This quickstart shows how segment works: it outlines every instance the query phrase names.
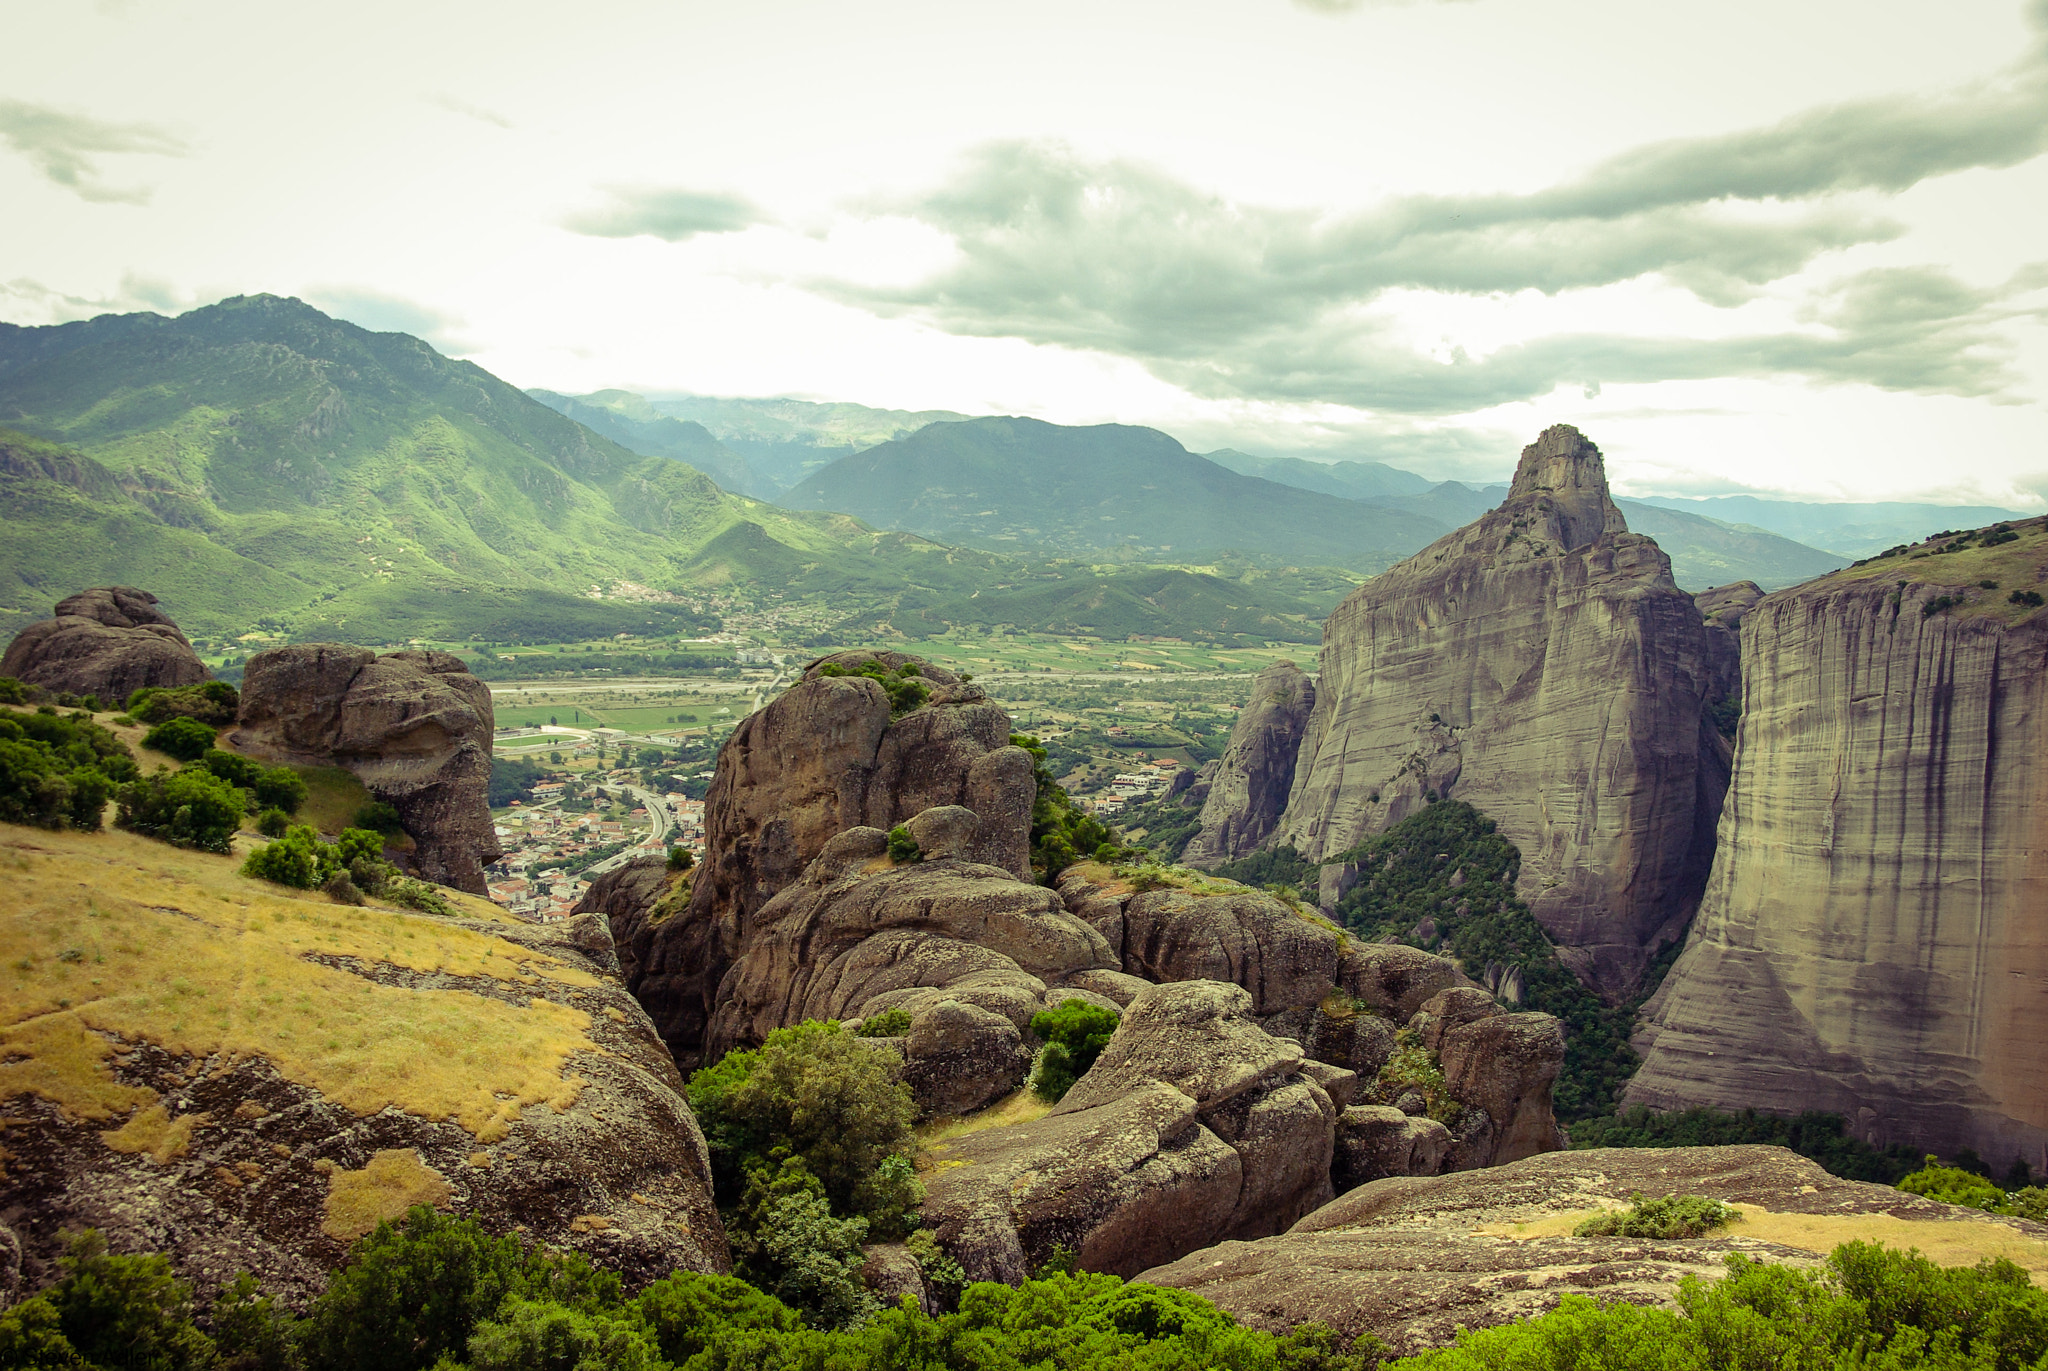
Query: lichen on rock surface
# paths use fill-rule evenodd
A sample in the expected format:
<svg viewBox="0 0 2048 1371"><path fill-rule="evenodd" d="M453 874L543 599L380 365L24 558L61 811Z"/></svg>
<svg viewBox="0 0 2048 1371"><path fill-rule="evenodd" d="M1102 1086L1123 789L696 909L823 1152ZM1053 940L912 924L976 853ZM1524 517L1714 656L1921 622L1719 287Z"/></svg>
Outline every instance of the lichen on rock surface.
<svg viewBox="0 0 2048 1371"><path fill-rule="evenodd" d="M266 650L251 657L245 669L239 717L231 738L238 751L264 760L305 765L336 764L352 772L372 795L393 805L416 847L412 858L427 879L480 895L484 890L483 866L501 854L487 806L494 716L490 690L452 653L415 649L380 655L366 648L335 644L310 644Z"/></svg>
<svg viewBox="0 0 2048 1371"><path fill-rule="evenodd" d="M1991 1256L2013 1259L2040 1277L2048 1271L2048 1226L1980 1214L1873 1184L1841 1180L1788 1150L1764 1146L1558 1151L1488 1170L1382 1179L1359 1187L1303 1218L1282 1236L1210 1246L1140 1274L1138 1280L1200 1294L1254 1327L1282 1333L1310 1320L1330 1324L1345 1341L1370 1333L1403 1355L1453 1343L1459 1332L1529 1319L1554 1309L1565 1294L1593 1291L1598 1299L1670 1305L1681 1280L1720 1278L1730 1253L1813 1269L1838 1244L1858 1239L1935 1253L1944 1264L1968 1266ZM1635 1193L1693 1195L1737 1205L1743 1218L1704 1239L1669 1240L1573 1237L1573 1230L1588 1216L1628 1205Z"/></svg>
<svg viewBox="0 0 2048 1371"><path fill-rule="evenodd" d="M68 1231L95 1226L120 1250L166 1250L183 1276L209 1291L244 1269L295 1302L316 1291L364 1226L417 1199L586 1253L637 1282L681 1268L722 1272L730 1261L709 1186L709 1159L674 1065L630 995L605 971L610 945L514 922L483 901L452 894L457 918L435 918L388 906L350 907L239 876L234 858L177 850L124 833L95 835L0 829L11 897L0 917L0 952L16 973L0 991L0 1221L20 1235L32 1275L47 1278Z"/></svg>
<svg viewBox="0 0 2048 1371"><path fill-rule="evenodd" d="M112 708L139 688L192 686L210 679L210 674L180 629L159 607L156 596L133 587L113 586L85 590L56 604L53 618L28 624L15 636L0 659L0 676L80 696L95 696Z"/></svg>

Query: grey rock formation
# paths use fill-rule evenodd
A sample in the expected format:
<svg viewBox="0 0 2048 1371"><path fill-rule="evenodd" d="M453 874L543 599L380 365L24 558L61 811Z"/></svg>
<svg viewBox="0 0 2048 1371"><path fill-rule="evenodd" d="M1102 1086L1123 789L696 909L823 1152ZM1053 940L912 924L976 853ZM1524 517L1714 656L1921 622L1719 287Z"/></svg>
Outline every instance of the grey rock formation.
<svg viewBox="0 0 2048 1371"><path fill-rule="evenodd" d="M771 1030L809 1018L861 1018L894 1007L917 1013L948 998L992 1011L1022 1030L1042 1007L1047 984L1086 969L1113 969L1114 957L1099 934L1067 911L1056 892L1018 880L1004 869L947 857L891 866L883 831L859 826L836 835L796 881L757 911L754 936L723 978L706 1039L711 1059L763 1039ZM956 827L951 815L916 824L928 830Z"/></svg>
<svg viewBox="0 0 2048 1371"><path fill-rule="evenodd" d="M1840 1112L1858 1138L1945 1153L1972 1147L2001 1172L2015 1157L2048 1165L2048 1082L2037 1068L2038 1045L2048 1040L2048 842L2048 613L2009 601L2013 589L2040 585L2048 522L2014 526L2020 538L1958 571L1959 556L1898 557L1773 594L1750 610L1742 625L1745 708L1714 872L1688 945L1649 1010L1645 1062L1625 1098L1659 1108L1698 1105Z"/></svg>
<svg viewBox="0 0 2048 1371"><path fill-rule="evenodd" d="M137 688L190 686L210 679L210 674L176 624L158 608L156 596L130 587L103 587L83 591L56 604L53 619L30 623L15 636L0 659L0 675L57 691L96 696L109 708L117 708Z"/></svg>
<svg viewBox="0 0 2048 1371"><path fill-rule="evenodd" d="M706 857L696 875L689 907L651 935L632 986L685 1066L703 1061L706 1034L723 974L755 943L764 906L801 876L834 837L859 826L885 831L933 807L965 807L979 820L971 851L949 846L948 853L1029 881L1029 819L1036 792L1030 753L1010 745L1010 717L978 688L937 667L920 664L921 677L931 692L928 703L892 720L888 695L879 683L858 675L826 676L828 665L853 670L872 660L894 671L915 660L901 653L854 651L818 659L793 688L743 721L723 746L706 804Z"/></svg>
<svg viewBox="0 0 2048 1371"><path fill-rule="evenodd" d="M1021 1088L1030 1071L1033 1055L1018 1025L1004 1015L960 1000L942 999L915 1013L902 1045L905 1067L903 1076L922 1112L928 1116L968 1114L1001 1100Z"/></svg>
<svg viewBox="0 0 2048 1371"><path fill-rule="evenodd" d="M1213 776L1201 812L1201 829L1183 851L1181 860L1192 867L1211 867L1249 854L1271 836L1285 809L1294 777L1297 752L1315 700L1315 686L1296 664L1288 660L1265 669L1254 682L1249 702L1239 715Z"/></svg>
<svg viewBox="0 0 2048 1371"><path fill-rule="evenodd" d="M1329 1195L1330 1149L1338 1107L1303 1069L1299 1046L1267 1036L1249 1016L1250 998L1242 989L1208 981L1151 987L1132 1002L1104 1054L1049 1117L1031 1123L967 1134L939 1145L941 1167L931 1176L924 1220L974 1279L1021 1281L1059 1245L1073 1250L1082 1267L1125 1274L1220 1238L1278 1232Z"/></svg>
<svg viewBox="0 0 2048 1371"><path fill-rule="evenodd" d="M1680 936L1697 905L1711 856L1712 824L1719 802L1704 709L1713 674L1699 608L1671 579L1668 559L1649 538L1630 534L1608 494L1600 451L1574 429L1559 425L1524 451L1509 496L1501 507L1370 581L1342 603L1327 622L1315 705L1301 746L1286 813L1273 839L1318 860L1337 854L1422 807L1427 792L1452 795L1481 808L1522 852L1519 889L1581 979L1615 999L1636 985L1652 953Z"/></svg>
<svg viewBox="0 0 2048 1371"><path fill-rule="evenodd" d="M1741 689L1741 628L1746 615L1765 595L1754 582L1743 581L1703 591L1693 597L1706 627L1711 673L1708 697L1710 702L1739 698Z"/></svg>
<svg viewBox="0 0 2048 1371"><path fill-rule="evenodd" d="M1453 1343L1458 1332L1525 1320L1554 1309L1565 1294L1593 1292L1596 1299L1669 1306L1683 1277L1719 1278L1731 1253L1812 1269L1839 1240L1838 1216L1887 1215L1980 1236L1987 1251L2039 1226L1960 1209L1882 1186L1841 1180L1783 1148L1747 1147L1565 1151L1481 1171L1377 1180L1343 1195L1276 1238L1211 1246L1140 1275L1139 1280L1201 1294L1252 1326L1282 1334L1312 1319L1330 1324L1345 1342L1370 1332L1402 1356ZM1792 1232L1772 1243L1745 1236L1743 1223L1703 1239L1676 1241L1514 1235L1517 1226L1564 1220L1627 1203L1632 1192L1693 1194L1788 1215L1824 1216L1806 1239Z"/></svg>
<svg viewBox="0 0 2048 1371"><path fill-rule="evenodd" d="M479 894L484 890L483 866L500 855L487 804L493 722L491 692L455 655L437 651L401 651L380 656L368 649L337 644L313 644L272 649L254 655L246 666L233 744L246 755L274 762L339 765L354 773L372 795L393 805L417 845L413 859L426 879Z"/></svg>
<svg viewBox="0 0 2048 1371"><path fill-rule="evenodd" d="M1336 1134L1332 1167L1333 1186L1339 1195L1368 1182L1391 1176L1430 1176L1441 1172L1454 1140L1446 1126L1431 1119L1412 1116L1398 1108L1382 1105L1352 1105L1343 1111Z"/></svg>

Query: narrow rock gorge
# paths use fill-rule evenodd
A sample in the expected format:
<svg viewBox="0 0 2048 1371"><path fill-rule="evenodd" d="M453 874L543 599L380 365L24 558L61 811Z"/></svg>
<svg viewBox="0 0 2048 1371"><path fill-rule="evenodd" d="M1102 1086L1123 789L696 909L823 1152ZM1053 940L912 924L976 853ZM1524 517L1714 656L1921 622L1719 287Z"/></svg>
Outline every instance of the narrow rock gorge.
<svg viewBox="0 0 2048 1371"><path fill-rule="evenodd" d="M1673 583L1666 555L1647 537L1630 534L1609 494L1600 450L1573 428L1558 425L1525 450L1502 506L1365 584L1338 607L1326 625L1320 677L1297 757L1287 807L1273 838L1315 860L1334 856L1415 811L1432 796L1455 796L1485 811L1523 854L1518 888L1575 973L1610 999L1624 998L1638 983L1651 956L1683 934L1704 885L1726 772L1706 709L1714 681L1713 652L1699 606Z"/></svg>
<svg viewBox="0 0 2048 1371"><path fill-rule="evenodd" d="M2035 1057L2048 1032L2048 782L2048 612L2037 607L2048 571L2048 520L1910 549L1761 599L1743 619L1744 712L1714 870L1688 945L1650 1008L1645 1061L1626 1098L1649 1106L1837 1110L1864 1139L1953 1153L1970 1146L2001 1170L2016 1157L2048 1166L2048 1092Z"/></svg>

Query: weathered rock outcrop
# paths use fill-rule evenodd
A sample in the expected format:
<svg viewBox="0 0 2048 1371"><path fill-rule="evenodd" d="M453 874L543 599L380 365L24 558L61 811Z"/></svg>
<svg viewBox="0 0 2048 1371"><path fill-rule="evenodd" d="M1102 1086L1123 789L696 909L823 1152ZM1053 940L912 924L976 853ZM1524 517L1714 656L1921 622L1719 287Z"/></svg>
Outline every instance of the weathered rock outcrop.
<svg viewBox="0 0 2048 1371"><path fill-rule="evenodd" d="M1282 1334L1312 1319L1332 1325L1346 1341L1371 1332L1402 1355L1452 1343L1458 1332L1528 1319L1554 1309L1565 1294L1593 1292L1597 1299L1669 1305L1683 1277L1718 1278L1731 1252L1809 1268L1846 1237L1842 1218L1885 1215L1860 1227L1859 1237L1877 1230L1893 1246L1943 1247L1945 1264L1967 1265L2048 1228L1957 1208L1883 1186L1841 1180L1784 1148L1743 1147L1553 1152L1508 1166L1453 1175L1386 1179L1355 1189L1297 1223L1284 1236L1212 1246L1142 1274L1140 1280L1201 1294L1251 1325ZM1663 1241L1569 1236L1581 1217L1625 1205L1631 1193L1700 1195L1744 1207L1745 1219L1705 1239Z"/></svg>
<svg viewBox="0 0 2048 1371"><path fill-rule="evenodd" d="M924 1220L972 1278L1019 1282L1061 1245L1074 1252L1081 1267L1125 1274L1225 1237L1277 1233L1328 1197L1330 1150L1338 1107L1304 1067L1299 1046L1264 1033L1250 1016L1250 996L1235 986L1199 981L1152 987L1133 1000L1103 1056L1050 1115L1035 1122L971 1133L941 1145L941 1167L930 1177Z"/></svg>
<svg viewBox="0 0 2048 1371"><path fill-rule="evenodd" d="M1210 867L1247 855L1270 837L1287 805L1302 736L1315 701L1315 686L1296 664L1288 660L1265 669L1255 681L1249 702L1241 711L1210 784L1201 813L1202 828L1183 850L1182 861L1194 867Z"/></svg>
<svg viewBox="0 0 2048 1371"><path fill-rule="evenodd" d="M1055 891L1020 881L1008 871L957 856L979 847L972 813L944 806L913 817L909 830L925 842L925 860L901 866L889 862L885 832L861 826L836 834L798 880L762 907L755 918L756 934L724 975L706 1037L708 1059L760 1041L775 1028L814 1018L861 1018L897 1007L915 1014L946 999L991 1011L1023 1030L1043 1007L1047 986L1077 971L1114 968L1116 959L1099 933L1068 912ZM956 840L951 850L938 845L941 832Z"/></svg>
<svg viewBox="0 0 2048 1371"><path fill-rule="evenodd" d="M131 587L103 587L83 591L56 604L53 619L28 624L10 642L0 663L0 675L54 690L97 697L112 709L139 688L190 686L210 679L210 674L176 624L158 608L156 596Z"/></svg>
<svg viewBox="0 0 2048 1371"><path fill-rule="evenodd" d="M1327 624L1315 705L1299 753L1287 810L1274 838L1318 859L1336 854L1420 808L1429 792L1454 795L1482 809L1523 853L1519 889L1577 974L1604 994L1619 997L1636 984L1651 954L1680 936L1695 909L1711 857L1712 823L1720 803L1704 706L1713 675L1699 608L1672 581L1668 559L1649 538L1630 534L1608 493L1600 451L1574 429L1559 425L1527 448L1502 506L1369 582L1338 607Z"/></svg>
<svg viewBox="0 0 2048 1371"><path fill-rule="evenodd" d="M413 858L425 878L479 895L484 891L483 866L500 855L487 805L493 718L490 690L453 653L405 650L380 656L369 649L337 644L313 644L266 650L249 659L241 691L240 715L231 741L245 754L269 761L339 765L354 773L372 795L393 805L417 846Z"/></svg>
<svg viewBox="0 0 2048 1371"><path fill-rule="evenodd" d="M796 881L835 836L855 827L887 830L933 807L965 807L978 819L974 848L960 855L1028 882L1030 815L1036 792L1031 754L1010 744L1010 717L978 688L939 668L920 663L917 668L930 693L928 703L892 719L890 698L880 683L859 675L827 675L827 667L853 671L874 660L893 672L916 660L901 653L854 651L819 659L790 690L742 722L723 746L706 803L706 858L697 871L689 907L653 934L630 984L685 1067L703 1060L705 1037L725 970L746 953L761 929L760 912L778 893Z"/></svg>
<svg viewBox="0 0 2048 1371"><path fill-rule="evenodd" d="M2038 1048L2048 1035L2048 745L2048 613L2009 597L2047 588L2048 522L2030 521L2012 542L1945 555L1899 555L1770 595L1749 611L1742 628L1745 707L1715 869L1688 945L1651 1007L1645 1061L1626 1098L1647 1105L1840 1111L1858 1137L1945 1152L1971 1146L2001 1170L2016 1156L2048 1165L2048 1081L2038 1069Z"/></svg>
<svg viewBox="0 0 2048 1371"><path fill-rule="evenodd" d="M357 1236L416 1202L479 1218L487 1228L582 1252L636 1284L682 1269L723 1272L731 1263L710 1188L708 1155L676 1069L648 1020L614 976L609 937L596 917L545 927L512 923L482 900L451 893L459 917L445 920L396 909L344 910L320 896L238 876L236 859L182 851L127 834L34 833L35 869L16 872L1 919L9 945L107 947L105 963L46 960L0 987L0 1101L8 1163L0 1175L0 1223L21 1236L34 1286L50 1280L68 1232L94 1226L120 1251L164 1250L205 1297L242 1269L298 1304L319 1290Z"/></svg>

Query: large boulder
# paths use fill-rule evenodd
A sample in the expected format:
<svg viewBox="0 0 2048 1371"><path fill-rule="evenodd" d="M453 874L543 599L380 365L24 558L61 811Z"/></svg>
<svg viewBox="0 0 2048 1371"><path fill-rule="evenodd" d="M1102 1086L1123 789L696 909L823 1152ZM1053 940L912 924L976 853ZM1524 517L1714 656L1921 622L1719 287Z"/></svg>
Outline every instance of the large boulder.
<svg viewBox="0 0 2048 1371"><path fill-rule="evenodd" d="M887 835L875 828L856 827L835 835L798 880L769 901L755 917L755 934L723 977L706 1040L710 1059L762 1040L770 1030L813 1018L859 1018L896 1007L916 1013L945 999L979 1006L1025 1029L1043 1003L1048 984L1085 969L1114 967L1114 957L1099 934L1068 912L1055 892L1021 881L1005 869L946 855L897 866L887 856ZM964 811L951 807L912 820L914 832L961 831Z"/></svg>
<svg viewBox="0 0 2048 1371"><path fill-rule="evenodd" d="M1255 681L1248 704L1241 711L1212 778L1201 811L1201 829L1187 845L1181 859L1190 866L1209 867L1247 855L1265 842L1279 823L1291 789L1300 742L1315 700L1315 686L1296 664L1288 660L1265 669Z"/></svg>
<svg viewBox="0 0 2048 1371"><path fill-rule="evenodd" d="M611 945L599 919L544 926L511 922L482 899L450 892L453 919L393 909L345 910L324 897L238 876L235 859L178 850L128 834L36 833L35 867L11 875L0 937L54 947L107 945L107 964L69 969L52 959L38 975L0 987L0 1097L8 1159L0 1178L0 1222L21 1236L33 1286L50 1281L69 1234L92 1226L118 1251L162 1250L206 1298L242 1269L297 1304L317 1293L361 1234L419 1202L586 1256L637 1285L680 1268L721 1273L731 1264L711 1190L708 1154L678 1072L648 1020L612 973Z"/></svg>
<svg viewBox="0 0 2048 1371"><path fill-rule="evenodd" d="M90 588L56 604L54 618L29 624L15 636L0 659L0 675L57 691L96 696L109 707L116 707L138 688L191 686L208 680L211 675L176 624L160 610L155 596L133 587Z"/></svg>
<svg viewBox="0 0 2048 1371"><path fill-rule="evenodd" d="M1286 812L1272 838L1321 862L1422 809L1433 796L1452 795L1483 810L1522 854L1519 890L1574 972L1611 1000L1627 998L1656 952L1682 936L1704 889L1725 773L1717 735L1705 716L1715 670L1700 607L1672 581L1669 559L1651 539L1630 533L1609 494L1600 450L1573 428L1557 425L1525 449L1503 505L1368 582L1336 608L1327 624L1314 707L1303 733Z"/></svg>
<svg viewBox="0 0 2048 1371"><path fill-rule="evenodd" d="M696 876L689 907L652 936L643 966L675 968L674 973L631 982L681 1062L702 1062L718 986L726 968L746 953L761 929L761 912L775 896L798 879L836 836L856 827L886 831L933 807L965 807L978 819L971 848L951 854L1029 881L1029 833L1036 786L1030 753L1010 744L1010 717L976 685L896 651L837 653L810 663L798 684L742 722L722 748L706 804L706 856ZM879 662L890 674L912 665L930 694L925 704L894 716L884 685L857 672L867 662Z"/></svg>
<svg viewBox="0 0 2048 1371"><path fill-rule="evenodd" d="M369 649L337 644L312 644L267 650L252 657L246 667L233 743L242 753L268 761L346 767L374 797L392 803L417 846L412 858L425 878L480 895L484 889L483 866L501 855L487 805L494 709L489 689L453 653L405 650L380 656Z"/></svg>
<svg viewBox="0 0 2048 1371"><path fill-rule="evenodd" d="M1346 1193L1277 1237L1208 1247L1141 1274L1139 1280L1201 1294L1252 1326L1282 1334L1310 1320L1328 1323L1344 1341L1372 1333L1401 1356L1452 1343L1459 1332L1529 1319L1553 1309L1569 1293L1650 1305L1670 1305L1683 1278L1717 1279L1733 1253L1811 1268L1847 1236L1879 1232L1893 1245L1948 1249L1944 1264L1967 1264L2048 1232L2044 1226L1960 1209L1883 1186L1841 1180L1783 1148L1743 1146L1558 1152L1487 1170L1381 1179ZM1705 1238L1668 1241L1570 1236L1580 1219L1627 1204L1633 1193L1698 1195L1744 1207L1744 1219Z"/></svg>
<svg viewBox="0 0 2048 1371"><path fill-rule="evenodd" d="M941 1166L930 1178L924 1220L972 1278L1018 1282L1062 1246L1085 1268L1127 1275L1211 1241L1277 1232L1330 1196L1329 1169L1337 1106L1304 1067L1299 1045L1265 1035L1250 1015L1251 997L1237 986L1197 981L1152 987L1132 1000L1104 1053L1051 1114L1040 1120L967 1134L938 1145Z"/></svg>

